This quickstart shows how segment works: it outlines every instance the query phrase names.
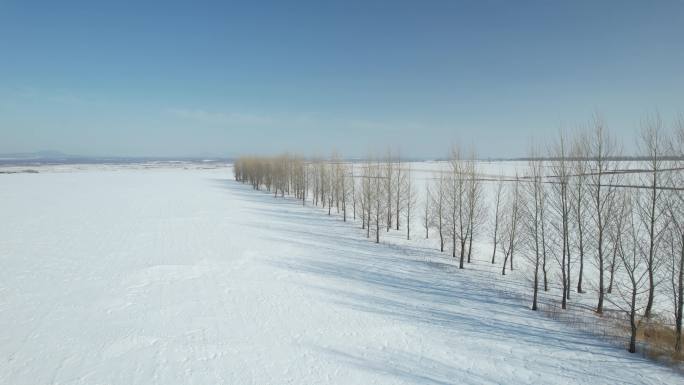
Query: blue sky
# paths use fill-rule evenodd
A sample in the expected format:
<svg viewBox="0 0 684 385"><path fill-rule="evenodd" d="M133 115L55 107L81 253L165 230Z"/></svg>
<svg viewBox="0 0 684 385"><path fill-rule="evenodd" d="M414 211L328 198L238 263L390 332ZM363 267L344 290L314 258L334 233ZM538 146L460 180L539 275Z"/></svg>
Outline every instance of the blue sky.
<svg viewBox="0 0 684 385"><path fill-rule="evenodd" d="M630 148L641 117L658 109L667 122L684 109L684 1L438 1L434 2L372 1L253 2L201 1L120 2L0 0L0 153L54 150L83 155L156 156L209 156L296 151L311 155L336 150L348 156L360 156L394 146L407 156L427 157L444 156L453 142L476 147L481 156L523 156L531 138L538 142L554 134L560 126L571 129L587 121L595 110L603 114L611 130Z"/></svg>

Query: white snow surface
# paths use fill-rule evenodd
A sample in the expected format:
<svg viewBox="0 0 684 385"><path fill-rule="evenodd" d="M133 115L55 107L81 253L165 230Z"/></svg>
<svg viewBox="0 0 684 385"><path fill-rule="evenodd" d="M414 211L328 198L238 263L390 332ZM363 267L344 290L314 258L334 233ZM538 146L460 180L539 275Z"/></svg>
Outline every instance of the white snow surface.
<svg viewBox="0 0 684 385"><path fill-rule="evenodd" d="M488 275L473 266L459 272L450 261L425 247L390 242L374 245L356 225L290 199L277 198L233 181L231 169L133 169L92 168L62 172L0 175L0 384L32 384L507 384L524 383L555 384L682 383L682 377L673 371L528 310L518 299L503 297Z"/></svg>

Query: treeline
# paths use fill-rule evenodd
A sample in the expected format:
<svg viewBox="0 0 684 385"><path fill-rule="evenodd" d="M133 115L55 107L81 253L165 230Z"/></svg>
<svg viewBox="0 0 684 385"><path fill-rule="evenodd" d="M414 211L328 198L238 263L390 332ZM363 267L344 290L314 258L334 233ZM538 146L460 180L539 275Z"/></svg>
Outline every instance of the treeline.
<svg viewBox="0 0 684 385"><path fill-rule="evenodd" d="M360 218L362 227L369 238L373 237L379 243L381 231L399 230L406 224L407 238L410 238L410 228L411 220L415 214L416 194L410 163L406 167L399 158L390 153L382 160L370 161L360 164L344 162L334 153L329 159L316 159L305 161L300 157L288 154L272 157L241 157L234 162L234 174L237 181L251 184L254 189L259 190L264 189L276 195L291 195L301 200L304 205L309 198L313 205L327 208L329 216L334 211L342 215L343 220Z"/></svg>
<svg viewBox="0 0 684 385"><path fill-rule="evenodd" d="M565 309L575 294L596 293L595 313L603 313L606 300L624 314L629 326L629 352L635 352L637 335L642 324L654 322L654 307L659 301L669 307L674 324L672 350L680 355L684 285L684 118L678 118L669 129L658 115L644 118L638 137L638 172L625 172L621 145L610 134L602 118L597 115L570 135L563 131L547 146L530 146L525 167L514 175L483 179L474 151L464 152L457 146L452 149L444 169L436 171L424 188L419 209L413 168L396 154L391 153L359 163L343 162L335 153L328 159L309 159L292 155L273 157L241 157L234 164L235 179L280 196L288 195L341 214L344 219L359 219L367 237L379 242L383 231L403 229L410 240L412 223L419 215L425 238L436 236L440 252L449 252L461 268L472 261L474 240L485 239L491 243L491 264L501 264L501 274L522 267L530 278L532 311L538 309L539 293L557 291L561 308ZM597 271L588 284L586 270L589 265ZM484 183L494 184L486 190Z"/></svg>

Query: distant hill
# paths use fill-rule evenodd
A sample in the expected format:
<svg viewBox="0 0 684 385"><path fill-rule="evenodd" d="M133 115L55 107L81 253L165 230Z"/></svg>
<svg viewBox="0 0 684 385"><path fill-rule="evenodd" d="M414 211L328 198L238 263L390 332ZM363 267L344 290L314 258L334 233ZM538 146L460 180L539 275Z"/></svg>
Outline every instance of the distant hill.
<svg viewBox="0 0 684 385"><path fill-rule="evenodd" d="M152 162L232 162L232 158L222 157L136 157L104 156L89 156L66 154L59 151L46 150L42 151L22 153L18 153L0 154L0 164L9 165L29 165L52 164L124 164Z"/></svg>
<svg viewBox="0 0 684 385"><path fill-rule="evenodd" d="M47 150L42 151L21 153L0 154L0 160L62 160L67 159L84 158L80 156L71 155L63 153L59 151Z"/></svg>

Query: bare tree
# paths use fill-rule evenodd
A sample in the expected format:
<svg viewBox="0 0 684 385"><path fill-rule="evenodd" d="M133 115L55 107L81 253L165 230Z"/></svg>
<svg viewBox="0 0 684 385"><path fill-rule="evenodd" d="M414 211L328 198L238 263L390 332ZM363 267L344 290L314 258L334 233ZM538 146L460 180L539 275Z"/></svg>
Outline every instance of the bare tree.
<svg viewBox="0 0 684 385"><path fill-rule="evenodd" d="M376 183L375 176L376 169L370 159L369 162L364 165L361 183L361 204L363 221L362 226L365 224L366 232L366 237L370 239L371 222L372 210L375 198L375 193L374 184Z"/></svg>
<svg viewBox="0 0 684 385"><path fill-rule="evenodd" d="M684 184L684 130L684 116L680 115L675 124L675 135L672 154L676 157L668 183L670 187L667 202L667 213L670 230L670 256L669 260L670 276L675 324L675 352L682 353L682 321L684 302L684 192L681 188Z"/></svg>
<svg viewBox="0 0 684 385"><path fill-rule="evenodd" d="M647 228L648 246L648 257L647 261L649 285L649 291L645 314L647 318L651 316L655 293L655 283L656 272L660 261L658 257L658 241L664 229L663 222L661 173L663 168L664 136L661 117L657 114L649 116L642 120L639 144L640 151L647 159L646 164L648 172L641 179L641 183L649 188L649 195L640 194L641 198L638 203L638 210L641 224Z"/></svg>
<svg viewBox="0 0 684 385"><path fill-rule="evenodd" d="M350 167L350 184L349 182L351 189L351 199L353 215L353 219L355 222L356 218L356 207L357 203L356 188L356 180L354 171L354 164L355 163L351 162Z"/></svg>
<svg viewBox="0 0 684 385"><path fill-rule="evenodd" d="M592 204L593 231L596 243L595 260L599 275L597 313L602 313L605 293L605 276L608 230L614 215L616 204L615 194L618 183L619 174L616 169L616 165L613 159L617 154L616 145L610 136L603 120L599 115L595 114L593 121L593 130L589 150L590 157L589 168L591 176L590 180L591 186L590 193Z"/></svg>
<svg viewBox="0 0 684 385"><path fill-rule="evenodd" d="M308 164L304 162L303 161L302 168L302 178L303 176L302 185L302 195L301 197L302 201L302 205L305 206L306 204L306 200L308 196L308 192L310 181L310 169Z"/></svg>
<svg viewBox="0 0 684 385"><path fill-rule="evenodd" d="M340 180L340 198L342 207L343 217L343 221L347 221L347 205L348 197L350 189L350 180L353 186L353 179L349 177L348 172L347 166L344 164L340 164L338 173Z"/></svg>
<svg viewBox="0 0 684 385"><path fill-rule="evenodd" d="M540 198L540 214L539 212L540 221L539 225L542 256L541 266L543 278L543 290L548 292L548 276L547 253L547 241L548 237L547 232L547 200L548 190L547 192L546 184L542 183L542 188Z"/></svg>
<svg viewBox="0 0 684 385"><path fill-rule="evenodd" d="M379 162L375 165L375 169L372 175L373 175L374 203L373 201L374 209L375 243L379 243L380 237L380 229L384 221L384 213L387 212L384 203L385 201L383 197L383 183L387 178L386 174L383 176L381 171L382 167ZM388 217L386 218L389 220L392 218Z"/></svg>
<svg viewBox="0 0 684 385"><path fill-rule="evenodd" d="M501 206L502 193L504 185L503 176L500 175L497 184L495 199L495 211L493 227L493 235L492 239L493 243L493 251L491 261L493 265L495 262L496 254L499 237L498 236L499 226L501 222L503 213Z"/></svg>
<svg viewBox="0 0 684 385"><path fill-rule="evenodd" d="M501 234L502 234L502 238L499 242L501 245L504 256L502 271L502 275L505 275L506 271L506 264L512 257L515 246L518 241L518 229L520 217L520 193L519 184L520 184L518 175L516 174L512 188L507 192L506 213Z"/></svg>
<svg viewBox="0 0 684 385"><path fill-rule="evenodd" d="M464 163L461 157L460 151L457 147L453 147L449 163L450 168L447 178L447 186L448 207L449 213L447 217L449 234L451 238L452 250L452 257L456 259L458 250L460 256L459 265L460 270L464 268L466 245L468 238L469 225L468 222L468 209L466 206L467 183Z"/></svg>
<svg viewBox="0 0 684 385"><path fill-rule="evenodd" d="M576 232L577 244L577 248L579 259L579 268L577 282L577 293L583 293L582 285L583 281L585 248L585 233L587 217L587 208L586 199L588 164L587 162L588 154L588 138L583 129L579 131L572 146L573 168L574 178L571 179L570 200Z"/></svg>
<svg viewBox="0 0 684 385"><path fill-rule="evenodd" d="M384 175L382 177L384 184L384 188L386 196L386 201L383 205L386 209L386 218L385 222L386 226L386 231L388 231L392 228L393 212L393 206L392 204L394 196L394 179L395 166L393 160L392 152L388 150L385 160L384 167L381 168L384 170Z"/></svg>
<svg viewBox="0 0 684 385"><path fill-rule="evenodd" d="M483 201L483 191L481 182L478 178L477 173L477 168L475 152L471 150L471 154L466 164L467 182L467 193L466 197L467 215L467 225L466 236L468 240L468 244L467 263L471 262L473 240L483 222L486 220L486 208Z"/></svg>
<svg viewBox="0 0 684 385"><path fill-rule="evenodd" d="M666 234L666 243L669 247L668 254L669 254L668 265L670 280L674 320L675 320L675 344L674 348L677 353L681 353L682 349L682 309L684 298L684 225L682 221L683 214L682 211L682 202L671 200L668 203L669 214L672 218L670 230Z"/></svg>
<svg viewBox="0 0 684 385"><path fill-rule="evenodd" d="M625 202L626 195L624 192L616 195L616 204L615 215L611 224L608 229L608 234L610 242L611 251L611 259L608 264L609 273L610 273L608 286L606 293L612 293L613 286L615 281L615 274L622 263L618 256L620 249L620 245L623 241L627 218L627 215L632 213L627 212L628 209L632 210L631 202Z"/></svg>
<svg viewBox="0 0 684 385"><path fill-rule="evenodd" d="M628 351L632 353L636 352L636 337L640 322L639 314L644 307L643 301L641 297L644 293L644 287L647 283L647 270L645 266L644 252L638 249L642 247L641 236L639 233L639 227L635 222L635 218L634 211L631 206L632 205L629 190L624 190L624 204L629 207L625 210L628 214L626 224L628 237L618 244L619 248L618 254L621 260L626 279L615 282L618 296L608 298L615 306L626 314L628 318L630 326L630 339Z"/></svg>
<svg viewBox="0 0 684 385"><path fill-rule="evenodd" d="M395 197L394 201L395 207L395 218L396 230L399 231L400 229L400 222L401 214L404 209L406 204L404 195L402 195L406 193L405 187L407 186L406 175L403 171L402 166L401 157L397 156L395 171ZM409 165L410 168L410 162Z"/></svg>
<svg viewBox="0 0 684 385"><path fill-rule="evenodd" d="M321 184L320 174L321 161L317 158L312 159L312 167L311 172L312 184L313 204L318 207L320 194Z"/></svg>
<svg viewBox="0 0 684 385"><path fill-rule="evenodd" d="M433 195L431 196L433 212L433 216L440 240L440 252L444 252L446 216L446 208L447 204L446 199L446 179L444 173L439 172L435 179L435 185L433 189Z"/></svg>
<svg viewBox="0 0 684 385"><path fill-rule="evenodd" d="M461 205L462 193L460 175L460 169L458 164L459 160L451 159L450 162L450 171L446 178L448 203L447 202L448 210L447 220L448 226L448 230L451 241L452 258L456 258L459 220L459 210L462 210ZM454 152L452 152L452 158L453 156Z"/></svg>
<svg viewBox="0 0 684 385"><path fill-rule="evenodd" d="M336 162L335 154L328 163L326 168L328 169L326 181L327 185L328 210L328 214L330 217L332 206L334 205L338 190Z"/></svg>
<svg viewBox="0 0 684 385"><path fill-rule="evenodd" d="M404 186L402 189L405 195L405 217L407 229L407 240L411 239L410 238L410 227L413 214L413 209L416 204L417 198L414 184L413 183L413 177L412 173L411 164L409 163L407 174L404 177ZM397 223L399 222L397 218Z"/></svg>
<svg viewBox="0 0 684 385"><path fill-rule="evenodd" d="M342 197L342 192L345 175L343 165L338 155L335 151L331 157L330 164L332 177L331 186L334 196L334 201L337 213L339 214L341 210Z"/></svg>
<svg viewBox="0 0 684 385"><path fill-rule="evenodd" d="M566 309L567 305L567 294L569 290L569 285L566 261L569 260L568 254L569 246L569 220L570 216L569 189L570 167L567 157L568 152L565 134L561 129L557 142L554 145L551 151L551 167L552 187L551 206L554 211L554 218L553 227L560 243L559 247L560 251L556 250L555 254L555 258L560 265L561 270L562 290L562 298L561 305L562 309Z"/></svg>
<svg viewBox="0 0 684 385"><path fill-rule="evenodd" d="M544 206L543 166L536 149L532 147L529 158L527 174L526 176L529 181L525 186L524 192L525 196L523 207L523 214L524 220L522 221L528 242L528 246L531 251L529 255L530 265L533 270L533 297L531 310L536 311L538 306L539 275L543 254L542 246L541 227L544 211L542 207Z"/></svg>
<svg viewBox="0 0 684 385"><path fill-rule="evenodd" d="M431 224L432 226L433 221L430 202L431 198L430 184L425 182L425 188L424 203L423 208L424 208L422 216L422 223L425 230L425 239L429 239L429 231Z"/></svg>
<svg viewBox="0 0 684 385"><path fill-rule="evenodd" d="M319 200L323 208L325 208L328 199L328 195L330 195L329 186L330 182L329 181L329 176L328 165L321 161L318 168L319 176L318 175L319 183L319 192L320 196Z"/></svg>

